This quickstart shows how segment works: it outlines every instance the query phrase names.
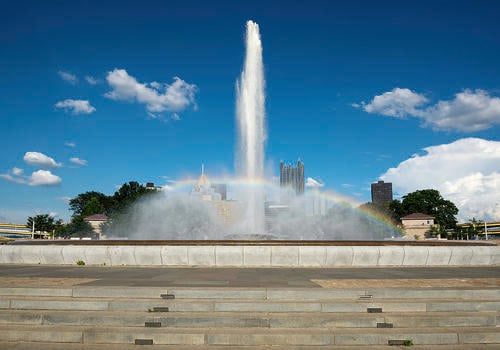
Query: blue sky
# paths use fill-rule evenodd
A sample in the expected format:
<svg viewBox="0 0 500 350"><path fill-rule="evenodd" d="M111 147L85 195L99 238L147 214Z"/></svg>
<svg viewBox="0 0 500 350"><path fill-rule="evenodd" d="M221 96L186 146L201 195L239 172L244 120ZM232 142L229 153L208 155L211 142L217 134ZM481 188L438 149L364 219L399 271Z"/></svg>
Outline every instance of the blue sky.
<svg viewBox="0 0 500 350"><path fill-rule="evenodd" d="M252 19L260 25L265 64L267 133L266 162L273 175L279 174L279 161L295 162L299 157L305 164L306 177L323 184L322 189L347 195L362 203L370 200L370 183L381 179L392 181L396 198L417 189L435 188L459 207L461 220L474 217L500 220L500 29L499 22L500 4L495 1L346 1L271 2L197 1L105 1L101 2L65 1L18 1L3 5L0 17L0 118L3 132L0 141L0 221L23 222L34 213L55 213L66 221L70 215L66 200L91 189L111 195L125 181L153 182L158 185L169 185L174 181L198 176L202 161L208 177L234 174L235 124L235 83L243 68L245 21Z"/></svg>

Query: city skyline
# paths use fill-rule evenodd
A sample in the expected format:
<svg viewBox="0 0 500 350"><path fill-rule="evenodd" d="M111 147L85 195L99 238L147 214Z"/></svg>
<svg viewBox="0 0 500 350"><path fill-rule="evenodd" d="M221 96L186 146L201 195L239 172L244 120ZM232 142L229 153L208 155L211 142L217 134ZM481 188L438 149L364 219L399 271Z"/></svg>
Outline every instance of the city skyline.
<svg viewBox="0 0 500 350"><path fill-rule="evenodd" d="M79 1L59 4L22 1L5 5L0 18L0 65L2 72L0 101L3 136L0 142L0 222L21 222L38 213L52 213L67 221L70 216L67 200L92 189L109 195L127 181L152 182L161 186L175 186L177 181L198 178L200 164L205 163L209 178L234 177L236 140L235 85L243 66L245 21L251 19L260 25L266 85L266 175L278 178L280 161L302 159L306 167L306 185L353 198L357 203L370 202L370 184L381 180L392 183L395 199L418 189L434 188L459 207L459 219L500 220L500 52L499 3L454 1L408 3L357 1L346 3L314 1L303 4L257 1L247 4L218 1L209 4L187 1L181 4L110 2L97 5Z"/></svg>

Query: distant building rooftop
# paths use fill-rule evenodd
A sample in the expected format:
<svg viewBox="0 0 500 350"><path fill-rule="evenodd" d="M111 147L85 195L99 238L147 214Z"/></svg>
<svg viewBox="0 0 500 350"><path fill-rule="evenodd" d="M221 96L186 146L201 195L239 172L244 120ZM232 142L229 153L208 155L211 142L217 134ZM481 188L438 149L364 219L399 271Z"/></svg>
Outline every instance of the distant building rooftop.
<svg viewBox="0 0 500 350"><path fill-rule="evenodd" d="M107 221L108 219L108 217L106 215L102 214L95 214L84 218L84 221Z"/></svg>
<svg viewBox="0 0 500 350"><path fill-rule="evenodd" d="M404 220L420 220L433 219L436 217L427 214L419 213L414 213L410 214L399 219Z"/></svg>

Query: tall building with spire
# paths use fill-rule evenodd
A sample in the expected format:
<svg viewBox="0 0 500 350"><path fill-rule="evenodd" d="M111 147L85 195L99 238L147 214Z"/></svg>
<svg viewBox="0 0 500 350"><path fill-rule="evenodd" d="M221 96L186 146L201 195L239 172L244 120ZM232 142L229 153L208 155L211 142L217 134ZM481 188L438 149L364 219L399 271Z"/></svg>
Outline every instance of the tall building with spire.
<svg viewBox="0 0 500 350"><path fill-rule="evenodd" d="M237 201L227 200L227 188L226 184L218 183L213 184L209 180L204 171L204 164L201 165L201 174L197 182L193 186L190 195L208 203L205 203L214 207L221 218L226 225L230 225L235 223L239 219L241 210Z"/></svg>
<svg viewBox="0 0 500 350"><path fill-rule="evenodd" d="M283 189L294 190L297 195L303 194L304 192L305 179L304 176L304 165L299 158L296 168L291 164L285 164L282 160L280 163L280 187Z"/></svg>
<svg viewBox="0 0 500 350"><path fill-rule="evenodd" d="M204 164L202 164L201 169L201 173L200 177L193 187L191 191L191 195L198 197L203 200L208 201L218 201L223 200L222 194L218 192L214 186L209 181L204 172ZM224 192L224 197L226 196Z"/></svg>

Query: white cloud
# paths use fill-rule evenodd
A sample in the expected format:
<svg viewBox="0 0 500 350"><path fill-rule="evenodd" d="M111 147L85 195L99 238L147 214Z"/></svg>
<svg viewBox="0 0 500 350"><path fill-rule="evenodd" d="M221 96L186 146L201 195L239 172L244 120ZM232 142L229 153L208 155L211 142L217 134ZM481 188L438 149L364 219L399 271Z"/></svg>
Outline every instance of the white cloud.
<svg viewBox="0 0 500 350"><path fill-rule="evenodd" d="M76 143L72 142L65 142L65 145L69 147L76 147Z"/></svg>
<svg viewBox="0 0 500 350"><path fill-rule="evenodd" d="M319 181L314 179L315 178L308 177L306 180L305 186L307 187L314 188L319 188L324 186L324 184Z"/></svg>
<svg viewBox="0 0 500 350"><path fill-rule="evenodd" d="M74 85L78 83L78 78L74 75L68 72L63 71L59 71L58 73L61 78L65 81L73 85Z"/></svg>
<svg viewBox="0 0 500 350"><path fill-rule="evenodd" d="M12 174L7 173L5 174L0 174L0 178L2 178L10 182L20 183L23 184L27 184L27 181L24 177L20 176L16 176L14 173L14 177Z"/></svg>
<svg viewBox="0 0 500 350"><path fill-rule="evenodd" d="M161 114L156 114L151 112L147 112L149 120L150 119L155 119L163 121L165 121L165 116L164 116Z"/></svg>
<svg viewBox="0 0 500 350"><path fill-rule="evenodd" d="M84 160L76 157L72 157L71 159L70 157L70 162L71 162L78 165L87 165L87 160Z"/></svg>
<svg viewBox="0 0 500 350"><path fill-rule="evenodd" d="M500 217L500 160L500 142L474 138L464 138L451 143L424 148L425 154L421 155L416 155L402 162L395 168L390 169L380 177L383 181L392 182L394 190L399 193L404 194L423 189L437 189L443 197L455 203L459 209L458 221L466 221L474 217L479 219L496 220Z"/></svg>
<svg viewBox="0 0 500 350"><path fill-rule="evenodd" d="M195 109L196 107L194 95L197 89L196 85L188 83L178 77L174 77L174 82L170 85L156 82L148 83L139 83L135 77L129 75L125 69L115 69L107 74L106 79L112 90L104 95L113 100L135 101L146 105L148 112L181 111L192 105Z"/></svg>
<svg viewBox="0 0 500 350"><path fill-rule="evenodd" d="M89 114L95 112L96 110L89 102L88 100L81 100L65 99L67 100L57 102L55 105L56 108L60 108L66 110L64 111L69 112L73 114Z"/></svg>
<svg viewBox="0 0 500 350"><path fill-rule="evenodd" d="M85 76L85 80L86 80L88 84L93 85L95 85L99 83L99 81L93 77L91 76Z"/></svg>
<svg viewBox="0 0 500 350"><path fill-rule="evenodd" d="M42 153L38 152L26 152L23 159L27 164L47 169L50 169L62 166L62 164L61 163L57 163L54 159Z"/></svg>
<svg viewBox="0 0 500 350"><path fill-rule="evenodd" d="M154 81L148 84L155 89L161 89L162 85L158 82Z"/></svg>
<svg viewBox="0 0 500 350"><path fill-rule="evenodd" d="M367 104L362 103L362 107L366 112L379 114L387 116L400 117L404 117L408 115L414 115L418 114L417 107L421 106L428 101L426 97L422 95L405 88L394 88L392 91L383 93L382 95L375 96L371 102Z"/></svg>
<svg viewBox="0 0 500 350"><path fill-rule="evenodd" d="M393 90L374 97L370 103L352 104L354 108L363 108L366 112L395 117L400 117L411 116L423 119L423 126L432 128L436 130L453 130L463 132L472 132L487 129L500 124L500 98L491 96L487 91L481 90L465 90L455 95L454 99L446 101L439 101L433 105L429 105L425 106L429 101L424 95L416 93L408 89L395 88Z"/></svg>
<svg viewBox="0 0 500 350"><path fill-rule="evenodd" d="M171 115L171 119L177 121L181 120L180 116L176 113L174 113Z"/></svg>
<svg viewBox="0 0 500 350"><path fill-rule="evenodd" d="M0 178L4 178L8 181L27 185L34 186L52 186L59 185L62 181L60 177L51 173L50 171L46 170L41 170L35 171L29 176L24 176L22 170L20 173L18 168L13 168L11 173L4 174L0 174Z"/></svg>
<svg viewBox="0 0 500 350"><path fill-rule="evenodd" d="M31 186L52 186L59 185L62 181L60 177L51 173L50 171L44 170L40 170L33 172L30 178L28 184Z"/></svg>
<svg viewBox="0 0 500 350"><path fill-rule="evenodd" d="M455 95L454 99L450 101L440 101L436 104L426 109L423 113L425 124L440 130L450 130L455 129L461 131L477 131L487 129L496 124L500 124L500 98L496 97L491 97L488 92L481 90L466 90Z"/></svg>
<svg viewBox="0 0 500 350"><path fill-rule="evenodd" d="M19 176L23 175L24 170L16 167L15 166L12 170L12 173L17 176Z"/></svg>

